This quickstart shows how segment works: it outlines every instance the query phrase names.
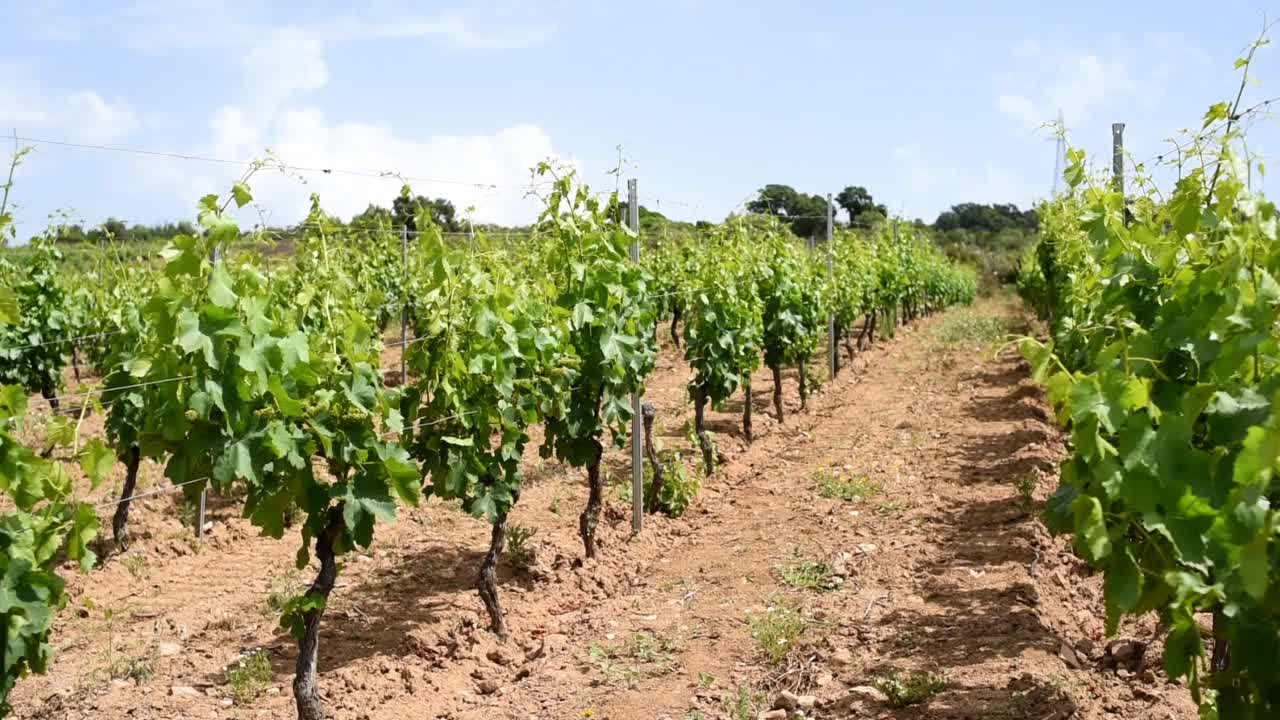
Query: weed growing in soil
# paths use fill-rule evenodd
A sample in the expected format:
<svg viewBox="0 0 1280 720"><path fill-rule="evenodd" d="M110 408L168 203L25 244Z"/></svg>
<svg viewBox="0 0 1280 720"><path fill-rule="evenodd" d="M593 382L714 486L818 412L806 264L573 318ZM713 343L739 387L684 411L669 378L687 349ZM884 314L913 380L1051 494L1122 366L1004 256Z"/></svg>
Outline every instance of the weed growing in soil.
<svg viewBox="0 0 1280 720"><path fill-rule="evenodd" d="M531 541L537 532L537 528L514 524L507 528L506 537L510 561L513 567L527 571L533 559L533 549Z"/></svg>
<svg viewBox="0 0 1280 720"><path fill-rule="evenodd" d="M589 657L605 677L612 681L621 681L630 684L642 679L662 676L675 670L674 655L680 645L674 640L658 633L645 631L634 633L621 644L610 646L592 642L588 650Z"/></svg>
<svg viewBox="0 0 1280 720"><path fill-rule="evenodd" d="M660 458L663 464L664 484L655 502L653 495L653 470L647 459L644 465L644 478L643 482L646 506L656 505L657 510L673 518L680 517L687 509L701 488L701 482L697 476L686 471L685 464L681 455L672 451L662 451ZM608 481L613 483L613 491L618 503L629 507L632 501L632 491L631 476L615 478L611 476Z"/></svg>
<svg viewBox="0 0 1280 720"><path fill-rule="evenodd" d="M154 658L150 655L139 655L141 656L126 657L122 656L112 661L109 668L109 674L112 679L132 680L139 685L149 682L154 675Z"/></svg>
<svg viewBox="0 0 1280 720"><path fill-rule="evenodd" d="M880 493L882 489L880 485L865 475L853 476L847 476L830 468L819 468L812 474L812 480L818 492L822 497L850 501L864 500Z"/></svg>
<svg viewBox="0 0 1280 720"><path fill-rule="evenodd" d="M903 501L895 499L881 503L876 509L876 513L881 516L896 516L905 510L907 506Z"/></svg>
<svg viewBox="0 0 1280 720"><path fill-rule="evenodd" d="M765 654L775 664L783 662L807 627L808 623L799 611L789 605L778 603L769 607L765 613L753 616L750 620L751 635Z"/></svg>
<svg viewBox="0 0 1280 720"><path fill-rule="evenodd" d="M198 503L188 500L183 494L178 501L178 517L182 527L194 530L198 511Z"/></svg>
<svg viewBox="0 0 1280 720"><path fill-rule="evenodd" d="M673 451L662 451L660 455L664 476L664 482L660 492L654 498L653 487L653 469L649 463L644 464L644 483L646 504L654 506L660 511L672 518L681 517L701 488L701 483L695 475L686 472L685 464L681 455Z"/></svg>
<svg viewBox="0 0 1280 720"><path fill-rule="evenodd" d="M1027 512L1031 512L1035 506L1035 500L1034 495L1039 483L1039 475L1033 471L1028 471L1018 476L1015 480L1015 487L1018 494L1020 507Z"/></svg>
<svg viewBox="0 0 1280 720"><path fill-rule="evenodd" d="M873 686L887 696L891 707L901 708L926 702L945 689L948 684L946 677L940 673L915 671L906 673L900 673L893 671L875 679Z"/></svg>
<svg viewBox="0 0 1280 720"><path fill-rule="evenodd" d="M145 555L137 554L130 554L121 559L121 563L135 580L145 580L148 575L148 561Z"/></svg>
<svg viewBox="0 0 1280 720"><path fill-rule="evenodd" d="M1010 698L1007 715L1010 720L1028 720L1031 716L1031 712L1034 706L1034 702L1028 693L1022 692L1018 692Z"/></svg>
<svg viewBox="0 0 1280 720"><path fill-rule="evenodd" d="M305 588L297 570L291 569L282 576L273 580L269 587L262 614L268 617L280 615L291 600L301 594Z"/></svg>
<svg viewBox="0 0 1280 720"><path fill-rule="evenodd" d="M986 344L998 341L1006 337L1010 330L1009 321L1005 318L989 315L980 315L970 310L948 314L938 322L933 333L935 340L944 345L956 345L964 343Z"/></svg>
<svg viewBox="0 0 1280 720"><path fill-rule="evenodd" d="M821 560L805 559L798 549L793 553L791 562L775 566L775 570L781 581L792 588L820 592L833 591L839 589L842 580L834 574L832 566Z"/></svg>
<svg viewBox="0 0 1280 720"><path fill-rule="evenodd" d="M765 694L749 686L739 685L731 696L726 699L726 712L731 720L756 720L759 713L766 709L767 698Z"/></svg>
<svg viewBox="0 0 1280 720"><path fill-rule="evenodd" d="M260 650L255 650L241 656L237 663L224 670L224 681L237 704L248 704L258 697L271 683L273 672L267 652Z"/></svg>
<svg viewBox="0 0 1280 720"><path fill-rule="evenodd" d="M229 631L238 628L238 621L236 615L228 613L223 613L208 622L206 626L206 630L217 631Z"/></svg>

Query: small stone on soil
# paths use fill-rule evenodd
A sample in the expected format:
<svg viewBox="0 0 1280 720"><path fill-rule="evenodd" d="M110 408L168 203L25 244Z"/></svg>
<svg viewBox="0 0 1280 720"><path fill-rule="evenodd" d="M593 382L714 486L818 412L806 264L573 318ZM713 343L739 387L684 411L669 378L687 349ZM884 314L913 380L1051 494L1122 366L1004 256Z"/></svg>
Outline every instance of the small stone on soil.
<svg viewBox="0 0 1280 720"><path fill-rule="evenodd" d="M781 709L787 711L800 711L812 709L816 703L816 697L811 695L798 695L784 689L778 696L773 703L774 709Z"/></svg>
<svg viewBox="0 0 1280 720"><path fill-rule="evenodd" d="M873 701L879 703L888 703L888 697L881 691L875 687L867 686L857 686L849 689L848 695L863 700Z"/></svg>

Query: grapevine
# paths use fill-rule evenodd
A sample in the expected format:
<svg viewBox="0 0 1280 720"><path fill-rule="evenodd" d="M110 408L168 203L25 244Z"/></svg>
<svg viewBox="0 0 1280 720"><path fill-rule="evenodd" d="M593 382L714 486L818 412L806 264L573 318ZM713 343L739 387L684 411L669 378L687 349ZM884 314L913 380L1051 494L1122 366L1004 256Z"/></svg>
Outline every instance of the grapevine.
<svg viewBox="0 0 1280 720"><path fill-rule="evenodd" d="M762 325L762 309L747 249L749 234L741 224L713 233L701 247L691 277L700 286L689 292L684 329L685 357L695 372L688 389L695 406L695 431L702 453L706 474L711 474L715 467L714 447L705 426L705 412L708 402L717 407L741 387L761 361Z"/></svg>
<svg viewBox="0 0 1280 720"><path fill-rule="evenodd" d="M47 236L33 240L33 251L25 266L16 273L18 281L10 290L17 306L17 317L14 322L0 327L0 382L20 385L29 390L41 393L55 409L58 405L57 395L62 385L62 373L70 350L66 340L70 327L65 309L66 294L59 278L59 265L62 255Z"/></svg>
<svg viewBox="0 0 1280 720"><path fill-rule="evenodd" d="M273 306L268 278L252 266L208 262L211 249L225 249L240 231L225 209L231 201L243 206L252 196L242 181L224 202L211 194L200 201L202 236L178 236L166 251L165 276L145 312L157 339L154 355L132 361L134 375L184 378L144 395L145 412L156 420L137 441L144 451L167 457L166 475L190 494L198 494L207 482L223 492L238 484L247 491L243 514L268 537L282 537L294 508L303 512L298 568L307 566L312 542L321 568L308 591L288 603L280 620L300 644L293 690L300 718L307 720L323 717L315 676L321 619L337 576L336 557L371 543L376 522L394 520L398 504L416 505L421 495L418 469L398 444L383 440L382 431L401 427L395 400L382 390L373 332L360 314L330 297L320 299L327 333L308 336L303 330L308 305Z"/></svg>
<svg viewBox="0 0 1280 720"><path fill-rule="evenodd" d="M555 304L568 321L567 341L576 357L576 369L569 388L566 413L549 415L543 455L557 457L587 471L589 499L578 523L587 558L596 556L595 532L602 504L604 486L599 467L604 449L601 438L608 431L615 447L622 448L633 413L629 396L643 391L644 381L656 364L656 344L650 331L655 317L652 304L646 298L650 285L647 271L629 259L628 246L637 239L627 228L607 220L585 186L574 187L572 174L558 175L545 163L537 171L555 177L540 224L550 239L544 261L555 277Z"/></svg>
<svg viewBox="0 0 1280 720"><path fill-rule="evenodd" d="M806 363L815 351L827 324L827 305L824 291L826 284L815 263L807 258L796 242L779 232L777 226L766 229L760 240L762 253L758 260L758 286L761 297L764 346L764 363L772 372L774 383L774 403L777 419L782 423L784 416L781 381L783 368L794 365L800 366L800 387L802 410L807 402Z"/></svg>
<svg viewBox="0 0 1280 720"><path fill-rule="evenodd" d="M1127 200L1115 186L1090 179L1082 151L1071 150L1065 176L1070 192L1041 208L1042 236L1035 253L1024 258L1018 287L1052 327L1049 341L1024 340L1021 347L1071 436L1074 452L1061 468L1062 483L1048 505L1052 528L1073 533L1078 552L1104 571L1107 630L1114 634L1123 616L1156 613L1168 627L1163 666L1170 677L1186 680L1206 716L1233 720L1272 717L1280 710L1280 620L1277 569L1276 467L1280 457L1280 346L1275 329L1280 318L1280 246L1276 242L1276 205L1247 186L1251 164L1241 135L1239 107L1254 51L1236 63L1244 76L1235 102L1211 105L1203 120L1204 136L1173 159L1184 171L1167 198L1152 191ZM1212 617L1212 653L1208 654L1196 619L1202 613Z"/></svg>
<svg viewBox="0 0 1280 720"><path fill-rule="evenodd" d="M492 524L490 546L479 571L477 586L495 634L504 638L507 631L494 577L497 561L504 548L507 516L519 498L523 477L521 465L530 427L550 416L565 416L565 385L575 377L566 355L563 325L542 290L498 268L480 269L465 251L448 250L438 236L425 237L424 311L415 317L415 343L408 349L408 363L416 382L407 387L401 404L407 427L402 441L430 477L427 492L443 499L460 501L463 510Z"/></svg>
<svg viewBox="0 0 1280 720"><path fill-rule="evenodd" d="M67 602L64 582L55 572L63 557L78 562L81 571L89 571L96 559L89 546L99 527L93 507L76 500L70 475L60 462L40 458L13 438L26 414L25 388L13 384L0 387L0 489L13 507L0 515L0 582L7 591L0 595L0 615L4 628L4 650L0 667L0 718L12 711L7 698L19 678L31 672L45 673L52 652L48 642L54 618ZM96 488L109 468L109 450L98 440L87 443L79 453L81 466ZM0 316L0 326L15 320L10 309ZM0 233L4 223L0 218Z"/></svg>

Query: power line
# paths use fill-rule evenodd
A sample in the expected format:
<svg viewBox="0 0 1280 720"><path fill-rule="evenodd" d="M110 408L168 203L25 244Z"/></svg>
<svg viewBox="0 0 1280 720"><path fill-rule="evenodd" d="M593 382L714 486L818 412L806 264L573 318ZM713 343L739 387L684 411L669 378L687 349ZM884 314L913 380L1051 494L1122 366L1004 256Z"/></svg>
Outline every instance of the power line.
<svg viewBox="0 0 1280 720"><path fill-rule="evenodd" d="M83 340L92 340L97 337L110 337L125 331L112 331L108 333L81 334L83 336L76 337L60 338L60 340L53 340L42 342L34 342L29 345L15 345L11 347L0 347L0 352L12 350L30 350L34 347L44 347L47 345L57 345L64 342L77 343Z"/></svg>
<svg viewBox="0 0 1280 720"><path fill-rule="evenodd" d="M702 205L675 200L654 196L646 196L649 202L654 203L655 207L660 207L664 204L693 209L700 210L704 209Z"/></svg>
<svg viewBox="0 0 1280 720"><path fill-rule="evenodd" d="M525 186L404 175L388 171L374 172L332 167L319 167L297 166L281 162L281 169L297 172L339 175L369 179L388 179L419 183L429 183L469 187L480 189L525 189L534 185ZM259 161L250 161L136 148L90 144L21 136L11 136L15 141L36 144L165 158L246 167L263 164Z"/></svg>
<svg viewBox="0 0 1280 720"><path fill-rule="evenodd" d="M362 233L378 233L395 234L396 238L388 238L398 240L402 231L412 237L435 234L445 237L471 237L475 235L482 235L492 238L497 238L508 235L530 235L541 234L538 229L507 230L503 229L493 230L478 229L474 231L442 231L435 228L422 230L410 229L405 225L396 225L373 227L345 224L336 227L322 223L301 222L285 226L260 228L260 232L273 232L280 233L306 229L329 230L338 235L345 233L355 234Z"/></svg>
<svg viewBox="0 0 1280 720"><path fill-rule="evenodd" d="M390 430L382 433L382 437L385 438L398 434L402 434L406 431L441 424L445 422L470 416L482 412L482 410L477 409L441 418L437 418L416 423L402 428L398 430Z"/></svg>
<svg viewBox="0 0 1280 720"><path fill-rule="evenodd" d="M167 487L135 494L131 496L117 500L101 502L94 505L95 509L100 509L117 505L139 499L170 493L187 485L211 480L210 476L186 481L172 485Z"/></svg>
<svg viewBox="0 0 1280 720"><path fill-rule="evenodd" d="M115 392L162 384L195 378L195 375L181 376L152 381L143 382L124 386L105 388L75 394L59 396L52 398L40 398L52 406L53 403L71 399L87 398L110 392Z"/></svg>

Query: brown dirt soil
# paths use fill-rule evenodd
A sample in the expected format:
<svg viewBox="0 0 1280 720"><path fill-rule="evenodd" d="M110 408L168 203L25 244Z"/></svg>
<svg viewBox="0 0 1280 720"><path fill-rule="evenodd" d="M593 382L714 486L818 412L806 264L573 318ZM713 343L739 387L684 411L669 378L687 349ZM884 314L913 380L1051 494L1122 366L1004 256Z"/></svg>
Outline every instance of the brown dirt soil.
<svg viewBox="0 0 1280 720"><path fill-rule="evenodd" d="M741 440L740 402L708 416L726 460L682 519L648 516L643 534L629 538L629 515L615 487L600 528L601 560L582 564L576 521L586 495L582 472L527 454L528 485L511 523L536 530L529 570L501 562L500 589L513 637L501 645L487 633L473 581L488 539L488 526L434 500L380 529L368 553L347 556L321 627L320 685L329 713L338 719L627 718L757 718L783 690L814 695L813 718L1195 718L1188 692L1161 675L1158 641L1145 655L1106 650L1100 585L1063 539L1049 537L1034 513L1055 484L1063 443L1022 362L980 343L944 344L936 330L959 313L1013 317L1019 310L1007 300L986 300L977 307L925 319L869 349L799 412L794 372L786 374L787 422L772 419L771 378L764 368L753 379L756 443ZM290 679L297 649L268 603L309 584L316 567L293 570L298 538L264 539L238 515L236 499L211 499L212 530L200 544L179 520L179 494L137 500L132 514L133 546L87 576L70 575L72 602L56 623L49 675L25 678L12 696L16 716L27 718L294 718ZM683 430L692 413L684 385L690 374L677 349L665 348L645 399L658 407L657 435L667 447L682 450L690 474L698 473ZM942 690L919 704L895 709L869 687L886 674L918 672L944 677ZM253 648L268 653L274 676L255 696L234 697L224 672ZM852 501L821 497L816 482L821 474L865 480L879 491ZM788 618L800 632L792 649L773 662L752 634L782 627ZM625 452L611 451L606 467L618 482L629 477ZM166 487L158 467L144 463L138 490ZM1152 622L1126 624L1121 635L1146 641L1157 635ZM107 503L119 492L123 468L91 496ZM794 588L803 570L824 589ZM101 432L101 418L89 417L84 432ZM100 509L108 533L111 506ZM393 351L385 367L399 368Z"/></svg>

